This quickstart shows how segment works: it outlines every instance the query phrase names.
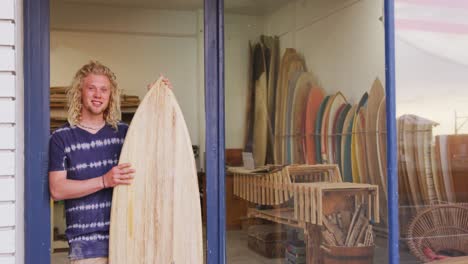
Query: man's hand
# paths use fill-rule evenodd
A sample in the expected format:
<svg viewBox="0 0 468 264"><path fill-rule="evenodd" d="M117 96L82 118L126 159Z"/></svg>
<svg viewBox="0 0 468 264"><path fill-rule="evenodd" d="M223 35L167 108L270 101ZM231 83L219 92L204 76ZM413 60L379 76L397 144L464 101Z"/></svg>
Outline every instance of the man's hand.
<svg viewBox="0 0 468 264"><path fill-rule="evenodd" d="M166 85L171 89L173 88L173 87L170 81L165 77L161 74L160 75L160 79L162 76L162 82ZM154 84L155 84L156 80L151 83L147 85L147 90L149 91Z"/></svg>
<svg viewBox="0 0 468 264"><path fill-rule="evenodd" d="M131 168L131 164L127 163L123 163L118 165L114 167L108 172L104 175L102 176L104 188L108 188L123 184L127 185L131 184L134 177L133 173L135 173L135 170Z"/></svg>

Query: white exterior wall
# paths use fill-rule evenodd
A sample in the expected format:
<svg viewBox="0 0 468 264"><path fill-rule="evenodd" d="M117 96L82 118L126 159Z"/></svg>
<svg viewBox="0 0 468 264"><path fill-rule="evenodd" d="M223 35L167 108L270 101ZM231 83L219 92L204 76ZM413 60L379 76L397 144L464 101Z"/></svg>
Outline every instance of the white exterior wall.
<svg viewBox="0 0 468 264"><path fill-rule="evenodd" d="M22 156L22 128L21 124L23 111L20 108L22 99L18 91L17 87L22 84L22 80L18 81L22 77L20 60L22 49L18 36L21 36L21 13L17 11L22 9L20 0L2 0L0 3L0 264L22 263L23 255L21 250L22 246L23 227L22 212L22 191L17 189L22 181L22 169L18 169L18 165L22 164L22 159L18 156Z"/></svg>

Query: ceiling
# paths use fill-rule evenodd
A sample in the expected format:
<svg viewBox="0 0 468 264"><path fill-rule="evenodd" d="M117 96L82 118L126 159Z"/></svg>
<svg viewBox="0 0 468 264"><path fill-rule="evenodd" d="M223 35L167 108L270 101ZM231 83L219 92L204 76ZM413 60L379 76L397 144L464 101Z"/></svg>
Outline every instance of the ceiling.
<svg viewBox="0 0 468 264"><path fill-rule="evenodd" d="M191 10L203 8L203 0L54 0L58 2L81 3L111 6L141 8L169 9L172 10ZM262 15L267 14L277 9L288 2L292 2L294 0L225 0L225 10L230 13L234 13L250 15Z"/></svg>

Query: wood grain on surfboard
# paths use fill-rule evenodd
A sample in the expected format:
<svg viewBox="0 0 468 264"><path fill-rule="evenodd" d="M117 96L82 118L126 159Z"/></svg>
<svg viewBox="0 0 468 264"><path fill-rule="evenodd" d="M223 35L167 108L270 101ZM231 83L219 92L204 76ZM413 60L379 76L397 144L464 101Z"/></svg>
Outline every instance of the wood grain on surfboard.
<svg viewBox="0 0 468 264"><path fill-rule="evenodd" d="M382 177L380 176L378 156L377 147L377 133L376 129L377 125L377 115L379 106L381 102L384 97L385 93L384 89L379 79L376 79L372 85L371 89L369 93L368 101L367 105L365 133L366 138L366 142L370 142L367 145L367 154L369 179L371 184L376 184L382 187Z"/></svg>
<svg viewBox="0 0 468 264"><path fill-rule="evenodd" d="M370 183L368 171L367 153L366 130L366 114L367 110L365 105L359 109L359 111L356 115L355 121L354 125L356 129L355 130L356 139L355 144L355 153L359 175L359 179L361 183Z"/></svg>
<svg viewBox="0 0 468 264"><path fill-rule="evenodd" d="M432 161L435 157L431 157L432 131L434 126L439 125L435 122L415 115L403 115L398 119L399 129L399 161L400 165L399 172L399 178L402 185L401 189L402 197L406 199L407 204L416 206L432 204L437 202L437 191L435 190L434 177L433 168Z"/></svg>
<svg viewBox="0 0 468 264"><path fill-rule="evenodd" d="M381 190L384 195L386 201L388 197L387 192L387 140L386 117L386 100L384 96L379 104L377 112L377 122L376 126L377 136L376 142L377 150L380 179L382 190Z"/></svg>
<svg viewBox="0 0 468 264"><path fill-rule="evenodd" d="M305 117L304 121L305 133L304 131L305 137L304 141L305 151L305 155L304 159L307 164L317 164L315 145L315 125L318 112L321 104L324 99L325 94L322 88L313 85L307 97L307 103Z"/></svg>
<svg viewBox="0 0 468 264"><path fill-rule="evenodd" d="M415 115L416 128L415 129L415 150L416 156L415 156L417 167L416 171L419 180L420 188L423 200L423 204L430 204L435 203L437 199L434 187L434 182L433 178L430 154L431 145L432 137L432 131L434 126L439 125L435 122Z"/></svg>
<svg viewBox="0 0 468 264"><path fill-rule="evenodd" d="M255 83L253 71L254 51L254 46L249 41L249 59L248 76L249 80L248 81L247 92L246 115L246 120L244 144L244 151L248 152L252 152L253 138L253 128L254 116L255 94Z"/></svg>
<svg viewBox="0 0 468 264"><path fill-rule="evenodd" d="M378 139L378 118L379 108L385 96L385 91L379 79L375 79L369 92L367 105L365 133L366 141L367 163L369 183L379 185L379 191L382 195L379 196L380 208L384 221L387 219L387 205L386 187L386 182L383 181L385 177L382 173L379 166L380 166L378 145L380 142Z"/></svg>
<svg viewBox="0 0 468 264"><path fill-rule="evenodd" d="M410 205L412 200L411 197L408 176L406 169L405 157L404 136L404 117L399 117L397 121L398 137L398 162L399 192L400 196L399 199L401 205Z"/></svg>
<svg viewBox="0 0 468 264"><path fill-rule="evenodd" d="M299 77L296 83L296 87L294 91L293 108L293 122L291 131L293 135L294 140L291 148L292 158L292 162L296 164L304 164L306 160L304 159L305 153L304 143L305 135L305 122L308 99L307 97L310 93L312 87L318 85L316 78L312 73L308 72L303 72Z"/></svg>
<svg viewBox="0 0 468 264"><path fill-rule="evenodd" d="M423 205L423 200L420 188L419 179L416 172L417 166L415 158L415 147L414 149L415 141L415 133L416 124L414 121L414 117L410 115L405 115L403 120L403 136L404 158L404 162L408 180L411 202L412 205Z"/></svg>
<svg viewBox="0 0 468 264"><path fill-rule="evenodd" d="M109 255L109 264L146 263L203 263L202 230L200 202L197 175L190 137L181 111L173 93L160 79L153 86L140 104L129 128L122 150L119 163L131 163L136 170L135 177L132 184L128 186L118 186L114 188L111 215Z"/></svg>
<svg viewBox="0 0 468 264"><path fill-rule="evenodd" d="M253 127L253 143L252 150L255 163L256 166L261 166L265 165L268 139L268 124L269 120L268 116L267 93L267 86L266 67L264 51L262 44L256 44L254 51L254 71L255 87L254 85L255 93L254 120Z"/></svg>
<svg viewBox="0 0 468 264"><path fill-rule="evenodd" d="M302 73L300 70L296 72L291 72L289 78L288 86L288 90L286 108L285 124L284 135L286 135L282 149L283 147L282 153L284 153L285 163L288 164L293 164L292 150L292 146L295 139L295 136L293 132L294 112L295 105L294 104L294 96L297 82L299 78Z"/></svg>
<svg viewBox="0 0 468 264"><path fill-rule="evenodd" d="M275 121L275 129L274 152L274 159L276 164L284 164L285 159L284 150L286 134L285 133L286 125L285 127L287 97L289 78L291 72L302 71L306 71L305 60L294 50L296 49L287 48L282 58L279 71L276 94Z"/></svg>
<svg viewBox="0 0 468 264"><path fill-rule="evenodd" d="M342 173L343 181L348 182L353 182L352 170L351 163L351 141L354 116L358 105L354 105L348 112L344 121L343 125L341 143L342 147L341 148L342 169L341 167Z"/></svg>
<svg viewBox="0 0 468 264"><path fill-rule="evenodd" d="M274 149L275 119L275 101L277 82L278 77L279 57L279 37L261 36L261 41L269 50L270 57L267 69L267 91L268 113L269 120L268 124L270 133L268 133L267 159L267 163L272 164L274 161L273 153Z"/></svg>
<svg viewBox="0 0 468 264"><path fill-rule="evenodd" d="M357 127L356 124L355 126L357 120L358 114L361 108L367 105L368 95L366 91L362 96L357 106L353 119L352 123L351 140L351 168L353 180L354 183L359 183L361 182L359 169L358 165L358 161L356 153L356 145L358 140L358 136L356 131Z"/></svg>
<svg viewBox="0 0 468 264"><path fill-rule="evenodd" d="M328 94L321 103L318 110L315 123L315 137L314 135L315 143L315 154L316 160L318 164L322 164L323 162L321 154L321 149L322 134L321 134L323 119L325 111L326 108L331 97Z"/></svg>
<svg viewBox="0 0 468 264"><path fill-rule="evenodd" d="M305 71L301 70L303 63L298 60L291 63L290 69L294 69L288 72L287 76L288 92L286 97L282 100L285 111L285 113L281 115L281 131L283 135L284 135L280 145L280 151L282 164L291 164L292 162L291 151L290 147L293 141L293 136L290 131L292 126L292 114L294 106L293 104L294 94L294 90L296 86L296 83L301 73Z"/></svg>

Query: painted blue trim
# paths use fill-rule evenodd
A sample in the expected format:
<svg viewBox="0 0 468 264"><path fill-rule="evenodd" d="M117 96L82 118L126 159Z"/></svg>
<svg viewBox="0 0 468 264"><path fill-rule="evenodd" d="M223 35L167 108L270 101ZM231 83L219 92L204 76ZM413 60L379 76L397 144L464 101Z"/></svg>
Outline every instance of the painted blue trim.
<svg viewBox="0 0 468 264"><path fill-rule="evenodd" d="M223 0L205 0L204 4L204 35L205 39L204 43L205 59L205 106L206 128L206 178L207 226L207 264L222 264L226 263L225 238L225 156L224 93L224 13Z"/></svg>
<svg viewBox="0 0 468 264"><path fill-rule="evenodd" d="M25 264L42 263L50 263L50 211L47 170L49 130L49 80L50 76L49 53L49 0L24 0L24 108L25 164L25 240Z"/></svg>
<svg viewBox="0 0 468 264"><path fill-rule="evenodd" d="M389 264L399 264L399 232L398 209L398 182L397 159L397 139L396 116L396 101L395 68L395 64L394 9L394 0L385 0L384 13L385 37L386 92L387 131L387 150L388 200L388 221L389 225L388 236L388 244Z"/></svg>

